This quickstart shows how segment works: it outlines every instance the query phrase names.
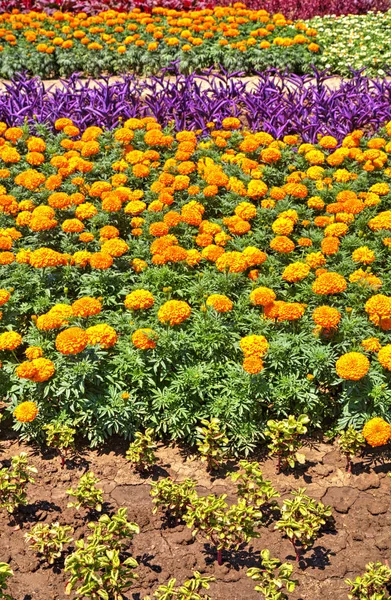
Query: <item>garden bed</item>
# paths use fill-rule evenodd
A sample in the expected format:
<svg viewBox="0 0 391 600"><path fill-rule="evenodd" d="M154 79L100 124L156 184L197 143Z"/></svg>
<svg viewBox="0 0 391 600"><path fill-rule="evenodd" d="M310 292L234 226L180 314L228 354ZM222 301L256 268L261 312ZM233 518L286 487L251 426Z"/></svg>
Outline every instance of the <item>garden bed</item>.
<svg viewBox="0 0 391 600"><path fill-rule="evenodd" d="M390 469L389 461L376 454L354 459L353 475L345 473L345 465L336 446L316 441L303 449L308 462L296 471L275 475L275 461L261 459L261 469L280 493L279 503L294 489L305 486L309 495L331 506L335 524L325 532L306 553L297 566L290 542L274 529L273 523L262 530L260 538L252 541L237 552L223 554L223 565L218 567L215 551L201 540L193 541L190 529L182 525L169 527L159 514L153 515L149 481L170 475L176 482L191 477L197 481L199 495L227 493L230 501L234 500L235 487L228 475L238 467L233 461L213 478L207 474L204 463L177 447L160 446L157 452L160 462L153 470L151 479L136 474L124 457L127 446L112 439L111 445L100 453L84 449L75 460L68 460L65 470L61 470L58 455L9 441L2 442L2 462L23 450L30 455L29 462L37 468L36 483L29 488L28 497L29 504L22 510L22 527L15 532L8 516L1 514L0 561L10 562L14 575L9 584L9 592L18 600L63 600L66 578L61 559L50 569L28 547L22 536L37 522L49 523L58 520L75 528L75 540L85 535L87 518L84 509L78 515L74 509L66 508L68 497L65 490L76 484L82 473L90 469L99 477L104 494L104 511L111 513L122 507L128 507L128 519L140 525L140 534L135 536L130 550L138 562L139 579L124 597L130 600L140 600L174 575L181 584L196 570L216 578L208 593L213 600L259 599L254 589L254 582L245 574L248 568L260 565L259 551L266 548L275 556L294 565L294 578L300 582L291 600L311 600L322 597L326 600L346 600L348 589L343 580L362 574L368 562L379 560L386 562L391 559L391 510L389 500L391 481L387 474Z"/></svg>

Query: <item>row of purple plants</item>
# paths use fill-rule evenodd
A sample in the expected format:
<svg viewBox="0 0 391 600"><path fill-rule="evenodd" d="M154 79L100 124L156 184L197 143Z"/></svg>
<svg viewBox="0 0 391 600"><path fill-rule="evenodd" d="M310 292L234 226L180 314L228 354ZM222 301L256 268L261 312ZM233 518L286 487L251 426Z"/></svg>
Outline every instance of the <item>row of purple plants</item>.
<svg viewBox="0 0 391 600"><path fill-rule="evenodd" d="M177 75L169 78L163 76L140 80L129 74L114 83L105 78L97 81L82 80L76 75L56 86L46 88L39 78L29 79L21 75L5 85L0 94L0 120L11 126L25 123L45 123L52 126L59 117L69 117L82 129L92 125L113 128L124 119L152 115L164 126L171 124L178 130L186 129L207 131L207 123L212 121L219 127L224 117L237 116L249 129L269 131L275 138L291 133L299 133L305 141L314 142L319 134L331 134L340 140L348 133L357 128L373 133L391 118L391 82L386 80L372 81L356 72L351 80L341 81L337 90L330 87L330 76L326 73L314 72L313 76L284 75L273 71L259 73L256 82L247 83L239 78L240 74Z"/></svg>
<svg viewBox="0 0 391 600"><path fill-rule="evenodd" d="M49 12L57 10L76 12L84 11L90 14L99 12L110 8L115 10L127 12L137 7L144 11L150 12L155 6L163 6L167 8L179 10L198 10L206 8L211 8L217 5L227 6L234 3L229 0L0 0L0 12L10 11L14 9L27 11L34 10ZM308 19L317 15L322 16L328 14L342 15L347 14L365 14L370 11L388 11L391 7L391 0L245 0L247 7L256 10L265 9L272 13L282 12L286 17L293 19Z"/></svg>

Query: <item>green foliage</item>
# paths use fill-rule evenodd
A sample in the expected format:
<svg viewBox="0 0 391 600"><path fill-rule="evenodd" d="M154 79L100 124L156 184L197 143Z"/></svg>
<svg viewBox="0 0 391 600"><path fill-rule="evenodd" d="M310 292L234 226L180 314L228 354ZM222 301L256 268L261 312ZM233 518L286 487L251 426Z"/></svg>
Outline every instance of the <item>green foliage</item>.
<svg viewBox="0 0 391 600"><path fill-rule="evenodd" d="M241 544L259 536L257 529L259 523L262 518L262 513L253 506L247 505L245 499L239 499L237 504L229 506L225 500L227 496L224 494L220 496L210 495L193 499L184 516L184 520L187 526L193 530L193 537L201 533L206 539L211 540L218 551L218 560L221 565L221 550L238 549Z"/></svg>
<svg viewBox="0 0 391 600"><path fill-rule="evenodd" d="M237 483L237 492L239 497L244 499L249 505L253 505L258 508L262 508L266 506L275 506L273 499L279 497L280 495L271 484L271 481L264 479L263 474L258 462L249 462L243 459L240 463L241 470L231 475L232 481Z"/></svg>
<svg viewBox="0 0 391 600"><path fill-rule="evenodd" d="M270 551L266 549L261 552L262 564L262 568L251 568L247 570L247 576L251 577L254 581L258 582L254 589L262 594L266 600L285 600L289 597L283 590L289 593L294 591L298 582L292 578L293 566L288 563L282 563L278 559L270 557Z"/></svg>
<svg viewBox="0 0 391 600"><path fill-rule="evenodd" d="M139 533L139 526L136 524L127 520L127 508L118 508L118 512L112 516L105 514L101 516L97 522L91 522L87 525L92 531L92 535L87 538L91 541L97 539L101 542L109 545L111 549L122 550L127 543L133 539L134 535Z"/></svg>
<svg viewBox="0 0 391 600"><path fill-rule="evenodd" d="M348 595L348 599L367 600L382 600L390 597L388 588L391 584L391 569L380 562L366 564L366 568L365 573L361 576L356 577L355 580L345 579L346 584L350 586L350 592Z"/></svg>
<svg viewBox="0 0 391 600"><path fill-rule="evenodd" d="M74 446L76 431L77 430L67 424L60 421L54 421L49 423L42 428L46 433L46 444L50 447L57 449L60 455L62 468L64 466L66 457L69 450L74 450Z"/></svg>
<svg viewBox="0 0 391 600"><path fill-rule="evenodd" d="M171 516L177 519L181 519L187 510L193 499L197 498L197 494L195 490L196 482L191 479L186 479L184 482L177 483L168 477L152 483L150 493L153 499L154 506L153 511L155 513L160 509L167 512Z"/></svg>
<svg viewBox="0 0 391 600"><path fill-rule="evenodd" d="M13 572L8 563L0 562L0 599L5 600L13 600L11 596L4 591L7 589L7 579L13 576Z"/></svg>
<svg viewBox="0 0 391 600"><path fill-rule="evenodd" d="M68 534L72 531L72 527L68 526L62 526L58 521L51 524L38 523L31 528L29 532L25 534L25 539L30 545L32 549L38 553L42 554L47 563L50 565L54 563L55 559L60 558L63 551L64 545L70 543L73 538Z"/></svg>
<svg viewBox="0 0 391 600"><path fill-rule="evenodd" d="M332 513L330 506L325 506L322 502L318 502L305 494L305 489L301 488L291 493L292 499L286 499L283 503L281 509L281 516L276 525L276 529L280 530L289 538L293 545L296 553L296 559L299 560L299 550L296 545L298 541L304 550L310 547L317 538L320 530Z"/></svg>
<svg viewBox="0 0 391 600"><path fill-rule="evenodd" d="M208 470L211 471L218 469L227 455L228 451L227 447L228 439L224 433L220 429L220 420L217 418L212 418L208 420L205 419L201 421L202 427L197 427L196 429L198 437L197 444L198 451L201 455L201 460L207 463Z"/></svg>
<svg viewBox="0 0 391 600"><path fill-rule="evenodd" d="M193 577L184 582L182 586L176 588L176 579L174 578L170 579L168 583L160 585L153 594L153 598L160 600L211 600L209 596L204 594L200 596L199 591L202 589L209 589L209 583L216 579L213 577L203 575L197 571L194 571ZM151 596L146 596L143 600L151 600Z"/></svg>
<svg viewBox="0 0 391 600"><path fill-rule="evenodd" d="M97 523L89 523L89 527L93 532L86 538L75 542L76 550L65 559L65 571L71 574L64 593L69 596L73 591L77 598L90 598L94 600L124 600L122 594L130 588L137 576L134 570L138 565L137 561L132 557L126 557L124 551L128 543L139 530L138 525L127 521L127 508L122 508L112 517L103 514Z"/></svg>
<svg viewBox="0 0 391 600"><path fill-rule="evenodd" d="M80 479L76 489L71 488L67 490L67 494L76 498L76 502L72 502L68 503L68 507L74 507L78 510L82 507L88 509L92 509L99 512L102 510L103 496L103 492L95 487L99 480L94 474L93 472L88 472L83 474Z"/></svg>
<svg viewBox="0 0 391 600"><path fill-rule="evenodd" d="M307 431L306 425L311 421L307 415L303 414L296 418L292 415L289 415L288 418L279 421L271 420L267 421L267 428L264 432L265 436L270 438L271 442L268 445L270 456L277 456L278 461L277 466L277 472L279 472L288 465L293 469L297 461L302 465L305 461L305 456L297 451L303 446L299 436L304 435Z"/></svg>
<svg viewBox="0 0 391 600"><path fill-rule="evenodd" d="M341 451L345 456L347 461L346 470L351 473L352 463L352 458L360 452L365 445L365 439L361 432L357 431L351 424L345 431L341 431L338 439L338 443Z"/></svg>
<svg viewBox="0 0 391 600"><path fill-rule="evenodd" d="M5 468L0 469L0 507L6 509L11 514L15 512L21 505L27 505L27 484L36 482L31 475L38 473L36 468L28 465L27 454L23 452L19 455L12 457L10 469Z"/></svg>
<svg viewBox="0 0 391 600"><path fill-rule="evenodd" d="M148 470L157 462L157 458L155 452L157 445L154 439L154 430L151 428L147 428L144 434L140 432L135 432L135 440L130 445L126 455L127 460L134 464L137 470L142 471Z"/></svg>

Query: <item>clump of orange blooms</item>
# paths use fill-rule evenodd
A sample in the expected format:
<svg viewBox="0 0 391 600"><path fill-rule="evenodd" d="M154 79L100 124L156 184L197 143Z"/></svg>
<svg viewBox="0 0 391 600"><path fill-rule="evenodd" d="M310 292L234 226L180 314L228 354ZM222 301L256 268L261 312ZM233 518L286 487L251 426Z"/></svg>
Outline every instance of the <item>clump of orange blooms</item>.
<svg viewBox="0 0 391 600"><path fill-rule="evenodd" d="M364 426L362 432L363 435L368 444L373 447L377 447L382 446L388 443L391 438L391 426L388 422L383 419L379 417L374 417L367 422Z"/></svg>

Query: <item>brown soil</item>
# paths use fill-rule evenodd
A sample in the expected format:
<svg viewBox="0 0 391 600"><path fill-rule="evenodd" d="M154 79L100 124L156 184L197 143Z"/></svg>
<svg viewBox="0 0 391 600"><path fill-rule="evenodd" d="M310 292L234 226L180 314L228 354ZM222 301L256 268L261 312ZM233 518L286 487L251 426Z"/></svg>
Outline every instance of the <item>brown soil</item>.
<svg viewBox="0 0 391 600"><path fill-rule="evenodd" d="M0 444L1 458L4 465L12 455L27 451L31 462L38 470L35 484L29 487L29 505L21 510L22 527L18 531L3 510L0 516L0 561L9 562L14 572L9 589L15 600L64 600L65 575L62 561L52 568L45 565L27 546L23 536L34 523L57 521L74 526L74 539L80 538L86 532L86 512L76 514L74 509L67 509L66 488L75 485L83 471L92 470L100 479L106 502L104 510L111 512L125 505L128 509L128 518L140 525L140 534L133 539L132 553L139 563L139 580L125 596L128 600L139 600L173 576L181 584L196 570L212 575L217 579L208 592L214 600L255 600L261 596L254 591L254 582L246 576L247 567L259 565L259 551L267 547L273 556L295 564L295 575L300 584L291 596L292 600L341 600L347 598L346 577L354 578L362 572L368 562L379 560L386 562L391 559L391 507L390 503L391 479L387 476L391 463L372 456L356 460L353 475L347 474L338 450L330 444L317 443L315 447L305 447L307 463L299 472L276 475L274 463L270 460L262 461L264 474L280 492L282 500L293 489L305 486L309 495L332 506L335 520L334 529L326 530L304 556L298 567L295 563L291 544L272 525L263 529L260 537L238 552L224 554L224 566L217 566L215 550L201 540L193 540L189 529L184 526L168 527L159 514L153 515L149 492L151 480L135 473L124 457L126 446L121 445L105 453L86 450L76 461L69 461L62 471L57 454L47 452L42 455L39 450L8 440ZM236 469L235 463L229 464L225 473L213 478L208 475L204 464L174 447L161 447L158 452L160 463L152 473L152 480L169 475L179 482L189 476L198 480L198 493L227 493L229 499L235 500L235 488L227 474Z"/></svg>

